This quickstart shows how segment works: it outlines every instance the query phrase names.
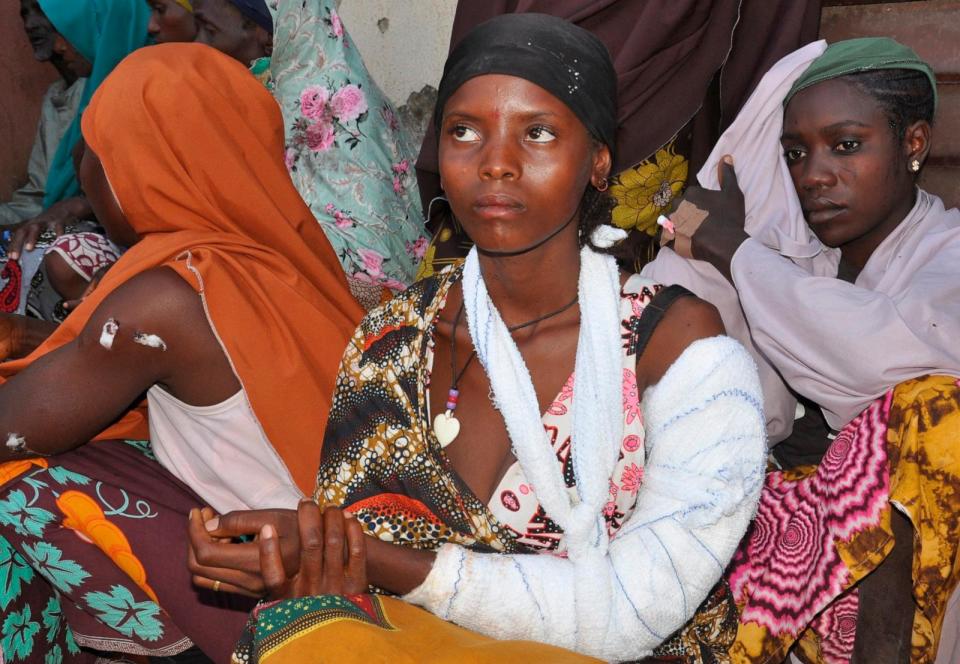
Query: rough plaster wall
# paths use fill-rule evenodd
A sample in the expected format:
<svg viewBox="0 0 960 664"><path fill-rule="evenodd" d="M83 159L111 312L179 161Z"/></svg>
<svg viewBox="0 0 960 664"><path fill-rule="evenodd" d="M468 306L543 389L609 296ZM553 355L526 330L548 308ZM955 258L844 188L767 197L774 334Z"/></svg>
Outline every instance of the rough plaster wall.
<svg viewBox="0 0 960 664"><path fill-rule="evenodd" d="M424 85L437 86L447 52L457 0L342 0L339 9L341 17L363 56L364 61L379 86L396 105L405 104L410 93L421 90Z"/></svg>
<svg viewBox="0 0 960 664"><path fill-rule="evenodd" d="M0 4L0 201L7 200L12 191L22 184L25 177L26 164L35 134L40 104L44 92L57 75L52 66L36 63L19 17L19 4L11 0L3 0Z"/></svg>
<svg viewBox="0 0 960 664"><path fill-rule="evenodd" d="M410 131L417 146L421 142L436 99L436 90L447 54L451 29L457 4L456 0L339 0L339 12L373 78L385 93L398 107L401 120Z"/></svg>

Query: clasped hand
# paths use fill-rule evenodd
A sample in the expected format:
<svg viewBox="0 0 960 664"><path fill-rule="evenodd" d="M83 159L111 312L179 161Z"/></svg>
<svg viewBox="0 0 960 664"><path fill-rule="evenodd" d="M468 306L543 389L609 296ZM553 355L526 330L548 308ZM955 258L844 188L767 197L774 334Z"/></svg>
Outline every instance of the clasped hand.
<svg viewBox="0 0 960 664"><path fill-rule="evenodd" d="M192 511L190 516L188 565L197 586L270 599L282 599L325 594L356 595L367 591L366 538L360 523L347 512L331 507L322 511L313 501L302 501L296 511L279 509L234 512L219 516L208 508ZM251 542L236 542L235 537L255 536Z"/></svg>

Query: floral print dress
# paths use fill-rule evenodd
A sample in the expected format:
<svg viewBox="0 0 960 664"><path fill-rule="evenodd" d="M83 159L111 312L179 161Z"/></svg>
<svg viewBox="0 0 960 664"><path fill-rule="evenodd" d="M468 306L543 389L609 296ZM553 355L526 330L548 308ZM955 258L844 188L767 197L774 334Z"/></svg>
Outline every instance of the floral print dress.
<svg viewBox="0 0 960 664"><path fill-rule="evenodd" d="M356 295L365 283L379 304L379 285L400 291L412 282L427 245L414 169L416 153L398 119L395 109L371 78L355 46L340 20L334 0L273 0L268 4L275 15L274 51L270 61L269 86L281 107L286 131L286 162L294 183L322 227L341 261ZM255 63L262 71L264 63Z"/></svg>

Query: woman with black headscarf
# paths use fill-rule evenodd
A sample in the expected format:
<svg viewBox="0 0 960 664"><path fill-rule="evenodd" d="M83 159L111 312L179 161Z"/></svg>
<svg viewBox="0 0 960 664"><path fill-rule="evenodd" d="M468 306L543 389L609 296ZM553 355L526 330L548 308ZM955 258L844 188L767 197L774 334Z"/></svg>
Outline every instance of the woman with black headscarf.
<svg viewBox="0 0 960 664"><path fill-rule="evenodd" d="M593 35L559 18L531 14L496 18L478 27L448 59L437 105L440 170L453 209L477 246L464 262L422 281L366 317L344 355L323 449L315 500L290 513L242 512L192 521L193 571L209 587L307 599L262 606L245 658L281 655L290 662L307 653L341 661L430 649L454 660L467 651L498 662L531 655L555 662L579 654L616 660L641 658L689 619L723 571L756 508L766 456L757 372L741 345L725 337L715 309L686 292L620 273L612 253L625 234L611 226L607 191L616 127L615 75L607 50ZM245 533L260 535L257 544L229 544L222 539ZM368 582L403 598L360 595Z"/></svg>
<svg viewBox="0 0 960 664"><path fill-rule="evenodd" d="M488 0L473 2L458 2L451 35L451 51L476 25L502 14L543 13L565 19L595 34L609 49L617 75L618 99L617 147L610 192L616 202L612 217L614 225L629 232L619 252L623 264L637 270L655 255L656 220L685 189L689 177L697 172L722 132L735 116L765 71L782 56L817 38L821 0ZM434 235L419 273L424 277L466 254L471 244L457 224L443 213L446 206L434 205L430 222ZM439 182L436 135L429 129L417 161L417 175L424 205L443 192Z"/></svg>

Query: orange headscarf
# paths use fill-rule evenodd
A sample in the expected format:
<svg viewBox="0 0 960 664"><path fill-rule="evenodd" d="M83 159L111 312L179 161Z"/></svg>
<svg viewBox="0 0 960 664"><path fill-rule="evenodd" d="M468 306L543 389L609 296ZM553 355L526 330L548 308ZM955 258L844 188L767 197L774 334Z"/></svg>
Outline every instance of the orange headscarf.
<svg viewBox="0 0 960 664"><path fill-rule="evenodd" d="M311 495L339 360L364 311L350 294L341 266L321 228L297 192L284 165L283 127L280 111L274 99L243 65L211 48L200 44L168 44L141 49L124 60L99 88L84 115L82 126L86 142L98 156L128 221L142 238L111 268L98 287L41 347L25 359L0 365L0 375L11 376L42 355L74 339L98 305L113 290L142 271L163 265L172 268L202 295L211 322L241 382L260 424L302 490ZM145 408L133 409L96 439L146 437Z"/></svg>

